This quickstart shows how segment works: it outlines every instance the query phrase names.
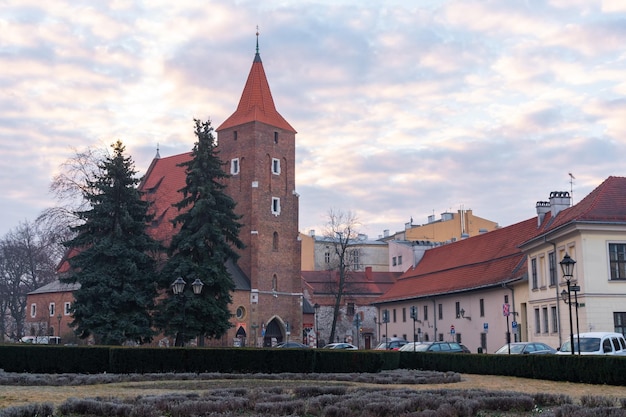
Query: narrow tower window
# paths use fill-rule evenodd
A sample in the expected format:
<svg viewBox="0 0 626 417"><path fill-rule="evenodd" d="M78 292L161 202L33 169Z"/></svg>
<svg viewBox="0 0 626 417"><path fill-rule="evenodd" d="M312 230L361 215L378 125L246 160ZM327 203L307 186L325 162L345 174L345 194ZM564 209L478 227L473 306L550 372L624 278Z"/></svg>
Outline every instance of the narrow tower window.
<svg viewBox="0 0 626 417"><path fill-rule="evenodd" d="M278 132L274 132L274 143L277 144L278 144Z"/></svg>
<svg viewBox="0 0 626 417"><path fill-rule="evenodd" d="M240 169L239 164L239 158L235 158L231 160L231 175L236 175L238 174Z"/></svg>
<svg viewBox="0 0 626 417"><path fill-rule="evenodd" d="M279 175L281 171L280 166L280 160L275 158L272 158L272 173L276 175Z"/></svg>
<svg viewBox="0 0 626 417"><path fill-rule="evenodd" d="M271 208L272 214L277 215L279 215L281 210L280 203L280 198L274 197L272 197L272 204Z"/></svg>
<svg viewBox="0 0 626 417"><path fill-rule="evenodd" d="M278 250L278 239L279 237L277 232L274 232L273 235L273 250L276 251Z"/></svg>
<svg viewBox="0 0 626 417"><path fill-rule="evenodd" d="M237 131L233 131L233 139L236 141L238 137Z"/></svg>

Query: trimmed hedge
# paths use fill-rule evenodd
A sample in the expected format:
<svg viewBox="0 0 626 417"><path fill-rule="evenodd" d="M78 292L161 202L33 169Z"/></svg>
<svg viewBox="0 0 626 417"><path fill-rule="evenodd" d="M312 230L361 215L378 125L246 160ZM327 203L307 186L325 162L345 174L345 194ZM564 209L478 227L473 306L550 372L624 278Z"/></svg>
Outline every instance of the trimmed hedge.
<svg viewBox="0 0 626 417"><path fill-rule="evenodd" d="M400 358L399 368L444 371L452 371L460 373L492 375L502 375L526 378L582 383L626 386L626 356L554 355L505 355L483 354L437 353L424 353L400 352Z"/></svg>
<svg viewBox="0 0 626 417"><path fill-rule="evenodd" d="M243 348L153 348L90 346L56 346L21 344L0 345L0 368L7 372L48 373L80 373L85 374L106 372L115 374L136 373L162 373L173 372L196 373L372 373L400 368L476 374L505 375L538 379L626 386L626 356L516 355L403 352L370 350L344 351L320 349L265 349Z"/></svg>

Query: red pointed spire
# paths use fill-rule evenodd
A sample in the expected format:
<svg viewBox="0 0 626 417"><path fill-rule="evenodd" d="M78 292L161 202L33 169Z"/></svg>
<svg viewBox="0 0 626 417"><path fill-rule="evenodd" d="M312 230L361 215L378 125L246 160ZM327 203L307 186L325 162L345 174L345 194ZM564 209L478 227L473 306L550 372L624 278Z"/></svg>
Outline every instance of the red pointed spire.
<svg viewBox="0 0 626 417"><path fill-rule="evenodd" d="M279 114L275 107L258 49L258 31L257 33L257 47L256 52L251 69L238 106L236 111L219 126L216 130L218 131L250 122L257 121L289 131L296 133L295 129Z"/></svg>

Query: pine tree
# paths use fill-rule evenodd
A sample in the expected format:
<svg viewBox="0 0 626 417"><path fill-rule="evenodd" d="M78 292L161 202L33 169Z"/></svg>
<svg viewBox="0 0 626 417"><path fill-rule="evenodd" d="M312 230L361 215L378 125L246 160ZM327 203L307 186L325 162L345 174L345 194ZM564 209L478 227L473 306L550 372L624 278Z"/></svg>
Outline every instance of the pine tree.
<svg viewBox="0 0 626 417"><path fill-rule="evenodd" d="M181 164L186 170L186 186L181 189L182 199L174 205L180 212L173 222L179 228L168 249L169 259L162 272L161 288L169 289L172 281L181 276L187 284L182 297L173 295L171 291L159 306L158 325L167 335L176 336L176 345L182 345L194 336L219 338L231 327L229 305L232 301L231 293L236 288L226 266L228 261L237 261L238 255L233 248L244 248L238 236L241 225L237 222L240 218L234 211L236 203L225 191L223 180L228 177L219 158L210 121L202 122L194 119L196 140L190 160ZM190 284L198 278L205 284L200 295L193 294Z"/></svg>
<svg viewBox="0 0 626 417"><path fill-rule="evenodd" d="M154 334L151 315L154 309L154 301L156 297L156 255L161 247L145 231L152 216L148 214L149 203L143 200L136 186L138 182L132 158L124 156L125 146L118 140L112 147L114 155L106 157L100 164L101 172L88 186L84 196L90 205L90 209L76 213L83 223L73 228L77 236L64 244L69 248L73 248L77 254L69 259L72 272L60 281L68 283L79 283L81 288L74 292L75 299L72 308L74 332L81 338L93 337L98 344L119 345L129 343L145 343L151 341Z"/></svg>

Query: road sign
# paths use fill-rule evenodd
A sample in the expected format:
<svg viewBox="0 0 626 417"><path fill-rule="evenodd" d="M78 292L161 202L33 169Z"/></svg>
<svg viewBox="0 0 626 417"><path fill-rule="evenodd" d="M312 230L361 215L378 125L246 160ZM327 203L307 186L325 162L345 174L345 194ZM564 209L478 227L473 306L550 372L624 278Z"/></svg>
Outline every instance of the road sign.
<svg viewBox="0 0 626 417"><path fill-rule="evenodd" d="M507 316L507 318L510 314L510 305L508 304L503 304L503 316Z"/></svg>
<svg viewBox="0 0 626 417"><path fill-rule="evenodd" d="M450 334L455 334L455 329L454 325L451 325L450 328Z"/></svg>
<svg viewBox="0 0 626 417"><path fill-rule="evenodd" d="M577 285L575 286L571 286L570 289L571 291L576 292L580 292L581 288L581 287Z"/></svg>
<svg viewBox="0 0 626 417"><path fill-rule="evenodd" d="M518 325L519 324L515 321L512 321L511 325L512 329L516 329Z"/></svg>
<svg viewBox="0 0 626 417"><path fill-rule="evenodd" d="M486 332L488 330L489 326L487 322L486 322L484 323L483 324L483 328Z"/></svg>

